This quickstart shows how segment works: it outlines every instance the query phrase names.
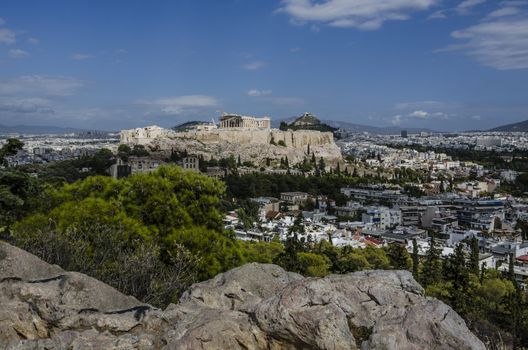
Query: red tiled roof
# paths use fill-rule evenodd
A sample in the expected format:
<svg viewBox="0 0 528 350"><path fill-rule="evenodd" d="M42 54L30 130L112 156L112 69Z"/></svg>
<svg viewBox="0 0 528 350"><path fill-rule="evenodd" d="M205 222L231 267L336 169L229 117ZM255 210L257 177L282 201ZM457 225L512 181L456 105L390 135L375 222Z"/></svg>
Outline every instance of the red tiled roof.
<svg viewBox="0 0 528 350"><path fill-rule="evenodd" d="M523 262L528 262L528 255L523 255L516 258L516 259Z"/></svg>
<svg viewBox="0 0 528 350"><path fill-rule="evenodd" d="M364 240L368 243L376 245L378 245L382 244L383 241L372 237L366 236L365 236Z"/></svg>

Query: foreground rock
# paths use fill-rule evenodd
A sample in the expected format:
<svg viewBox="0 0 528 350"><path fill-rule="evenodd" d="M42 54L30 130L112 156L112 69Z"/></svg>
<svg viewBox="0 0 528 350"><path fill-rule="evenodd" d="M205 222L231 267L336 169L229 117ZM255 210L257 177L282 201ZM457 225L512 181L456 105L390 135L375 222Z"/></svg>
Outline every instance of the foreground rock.
<svg viewBox="0 0 528 350"><path fill-rule="evenodd" d="M484 345L469 331L464 322L453 310L438 300L424 297L423 290L407 271L368 271L322 278L306 278L283 270L275 265L249 264L219 275L211 280L193 285L183 296L178 306L171 304L164 312L141 303L96 280L78 273L66 272L8 244L0 243L0 349L342 349L485 349Z"/></svg>

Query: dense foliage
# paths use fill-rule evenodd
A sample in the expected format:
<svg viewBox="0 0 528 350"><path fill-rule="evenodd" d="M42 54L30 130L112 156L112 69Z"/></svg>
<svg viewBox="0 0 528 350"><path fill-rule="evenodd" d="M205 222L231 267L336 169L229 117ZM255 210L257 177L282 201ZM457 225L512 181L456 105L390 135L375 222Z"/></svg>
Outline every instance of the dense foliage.
<svg viewBox="0 0 528 350"><path fill-rule="evenodd" d="M339 190L343 187L352 186L368 183L369 179L349 176L340 176L336 174L327 174L319 176L308 176L285 174L272 174L257 173L240 176L236 175L229 175L224 179L227 186L227 195L231 198L239 198L244 199L261 196L270 196L279 198L281 192L301 191L316 195L325 195L332 199L336 200L338 206L346 203L347 199Z"/></svg>
<svg viewBox="0 0 528 350"><path fill-rule="evenodd" d="M121 180L100 176L91 177L59 188L47 188L33 213L13 226L13 236L16 243L51 262L60 264L67 269L85 272L138 297L159 304L167 303L192 281L207 278L242 263L244 258L230 234L223 231L222 218L218 205L225 188L221 182L175 167L163 167L154 173L137 175ZM133 266L142 265L143 277L150 276L152 285L137 292ZM166 283L178 279L177 283Z"/></svg>

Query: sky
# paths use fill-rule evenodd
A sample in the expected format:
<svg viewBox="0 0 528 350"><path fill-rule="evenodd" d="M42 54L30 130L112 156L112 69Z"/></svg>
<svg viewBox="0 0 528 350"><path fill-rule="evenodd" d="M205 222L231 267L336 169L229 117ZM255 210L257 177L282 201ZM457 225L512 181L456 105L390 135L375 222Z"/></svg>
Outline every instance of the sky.
<svg viewBox="0 0 528 350"><path fill-rule="evenodd" d="M217 120L222 112L286 119L309 112L324 120L333 120L377 126L419 127L442 131L480 130L528 119L528 0L246 0L98 0L82 1L60 0L3 0L0 9L0 125L49 125L107 130L114 130L151 125L170 127L189 120Z"/></svg>

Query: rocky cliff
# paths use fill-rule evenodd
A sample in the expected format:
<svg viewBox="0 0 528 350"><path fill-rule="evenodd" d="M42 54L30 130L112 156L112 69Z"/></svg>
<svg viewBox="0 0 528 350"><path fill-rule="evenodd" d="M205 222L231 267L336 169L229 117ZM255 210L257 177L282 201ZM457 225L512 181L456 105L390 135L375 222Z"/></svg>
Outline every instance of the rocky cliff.
<svg viewBox="0 0 528 350"><path fill-rule="evenodd" d="M191 154L204 155L205 159L214 158L225 158L231 155L240 156L242 161L251 161L258 165L264 165L267 158L277 161L281 158L288 157L290 164L302 162L305 157L311 159L313 152L317 159L322 157L327 164L335 164L342 159L340 148L335 144L332 132L325 132L302 130L296 131L290 130L284 131L276 129L217 129L209 131L195 131L177 132L170 130L151 127L141 129L125 130L121 132L121 143L132 145L141 144L162 152L179 151L187 150Z"/></svg>
<svg viewBox="0 0 528 350"><path fill-rule="evenodd" d="M484 345L469 331L464 322L451 308L437 300L424 297L423 290L407 271L368 271L322 278L306 278L283 270L275 265L249 264L219 275L211 280L193 285L183 296L177 305L171 304L164 310L155 309L119 292L108 286L83 274L66 272L8 244L0 243L0 349L335 349L459 349L485 349Z"/></svg>

